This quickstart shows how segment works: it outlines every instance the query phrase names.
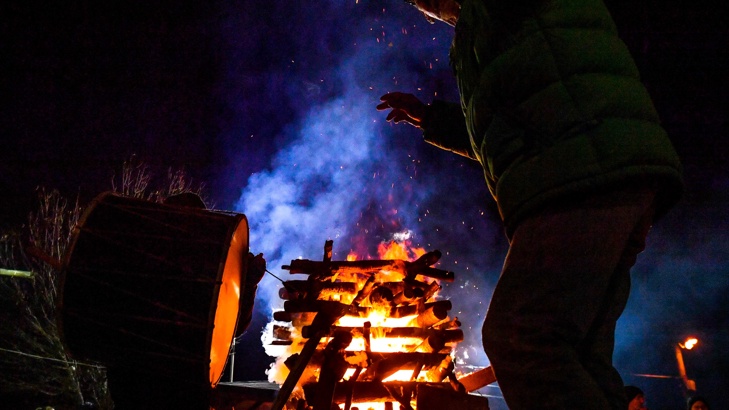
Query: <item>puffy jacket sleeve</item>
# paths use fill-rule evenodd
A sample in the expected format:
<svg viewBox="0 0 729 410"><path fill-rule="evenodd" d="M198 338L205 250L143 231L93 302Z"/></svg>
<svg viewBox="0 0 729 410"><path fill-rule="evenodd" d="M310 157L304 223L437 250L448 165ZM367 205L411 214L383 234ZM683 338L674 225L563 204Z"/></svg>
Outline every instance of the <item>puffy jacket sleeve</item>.
<svg viewBox="0 0 729 410"><path fill-rule="evenodd" d="M425 141L440 148L466 157L475 160L479 160L474 152L467 129L463 112L459 104L449 103L443 101L435 100L432 104L427 107L425 117L422 124L423 134Z"/></svg>

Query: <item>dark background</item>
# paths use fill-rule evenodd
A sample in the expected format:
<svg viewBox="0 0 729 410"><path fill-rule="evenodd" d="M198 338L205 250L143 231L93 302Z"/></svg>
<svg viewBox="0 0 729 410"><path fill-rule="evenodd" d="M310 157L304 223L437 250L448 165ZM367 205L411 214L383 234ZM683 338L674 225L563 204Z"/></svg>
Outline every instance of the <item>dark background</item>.
<svg viewBox="0 0 729 410"><path fill-rule="evenodd" d="M421 143L417 129L387 124L374 108L383 92L398 90L414 92L424 100L458 98L447 57L451 31L445 24L428 25L416 11L401 2L360 0L305 2L251 0L234 2L171 1L41 2L10 0L0 5L0 194L0 228L6 230L23 224L36 202L35 187L55 189L83 204L111 186L111 180L133 155L162 180L168 169L184 169L195 183L203 183L210 206L245 213L251 222L251 249L266 254L271 271L295 257L318 259L324 239L334 239L338 260L351 249L366 255L380 242L399 232L410 232L413 245L443 250L442 267L456 271L457 281L444 291L464 305L458 314L471 334L457 352L460 364L482 366L488 363L479 345L480 325L507 246L477 166ZM728 404L729 360L725 347L729 342L729 258L727 110L729 97L729 35L727 15L698 2L612 1L606 2L640 69L666 127L684 161L687 192L680 204L658 223L634 271L633 294L618 329L615 362L626 382L644 388L651 410L683 407L680 380L644 376L677 374L673 346L690 334L699 337L700 346L684 355L689 374L716 409ZM264 278L253 321L236 358L236 380L261 380L270 360L263 355L259 336L274 305L275 279ZM497 387L485 388L494 409L504 405Z"/></svg>

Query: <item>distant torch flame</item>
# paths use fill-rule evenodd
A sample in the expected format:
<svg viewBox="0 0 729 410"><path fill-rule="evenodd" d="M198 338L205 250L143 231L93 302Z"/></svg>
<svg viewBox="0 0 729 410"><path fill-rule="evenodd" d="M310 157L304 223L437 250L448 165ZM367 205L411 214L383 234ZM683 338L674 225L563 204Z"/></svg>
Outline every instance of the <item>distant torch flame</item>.
<svg viewBox="0 0 729 410"><path fill-rule="evenodd" d="M698 342L698 338L691 337L686 340L683 344L679 344L681 348L683 348L687 350L691 350L694 346L696 346Z"/></svg>

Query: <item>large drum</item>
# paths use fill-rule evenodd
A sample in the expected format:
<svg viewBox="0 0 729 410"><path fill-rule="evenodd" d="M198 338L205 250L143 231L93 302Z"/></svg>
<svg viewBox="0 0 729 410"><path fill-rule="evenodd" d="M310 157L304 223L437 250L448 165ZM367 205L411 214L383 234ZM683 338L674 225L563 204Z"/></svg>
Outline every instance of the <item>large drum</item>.
<svg viewBox="0 0 729 410"><path fill-rule="evenodd" d="M118 408L162 407L207 408L208 394L222 376L235 330L239 307L240 286L245 273L248 250L248 225L245 215L212 211L188 206L163 204L106 193L96 198L83 215L65 258L59 308L59 325L68 350L74 357L98 362L108 367L110 392Z"/></svg>

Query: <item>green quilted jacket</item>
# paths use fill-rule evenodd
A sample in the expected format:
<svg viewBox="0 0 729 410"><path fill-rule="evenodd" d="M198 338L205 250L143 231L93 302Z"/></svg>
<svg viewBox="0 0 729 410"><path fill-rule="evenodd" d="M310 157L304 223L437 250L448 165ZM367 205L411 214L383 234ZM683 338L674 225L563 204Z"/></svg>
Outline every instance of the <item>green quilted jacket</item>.
<svg viewBox="0 0 729 410"><path fill-rule="evenodd" d="M428 107L423 129L426 141L482 163L487 184L496 201L508 232L512 231L521 220L549 202L572 195L599 191L633 183L650 183L658 188L657 208L659 215L676 202L682 191L679 159L659 120L655 109L626 46L619 38L613 20L601 0L464 0L451 51L451 62L456 75L461 96L461 105L436 101Z"/></svg>

